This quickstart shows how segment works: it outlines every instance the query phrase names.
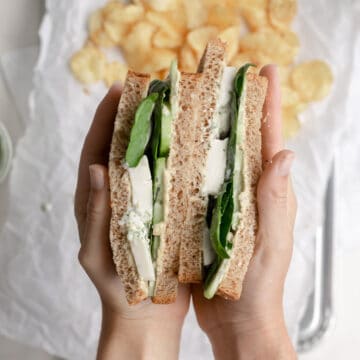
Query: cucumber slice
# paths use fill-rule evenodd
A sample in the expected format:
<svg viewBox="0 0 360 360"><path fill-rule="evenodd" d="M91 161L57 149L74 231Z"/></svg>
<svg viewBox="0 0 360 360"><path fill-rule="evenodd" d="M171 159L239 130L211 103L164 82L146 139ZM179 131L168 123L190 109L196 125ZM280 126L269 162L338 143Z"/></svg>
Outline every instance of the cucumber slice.
<svg viewBox="0 0 360 360"><path fill-rule="evenodd" d="M154 180L153 213L153 226L162 222L164 218L164 209L163 200L164 182L163 184L164 173L166 166L166 158L157 158L155 164ZM157 257L157 253L160 242L160 236L152 236L151 247L151 253L153 261L155 261Z"/></svg>
<svg viewBox="0 0 360 360"><path fill-rule="evenodd" d="M160 145L159 152L160 156L165 157L167 157L169 152L171 139L171 125L172 117L171 113L170 108L167 104L163 103L162 106L161 126L161 130Z"/></svg>
<svg viewBox="0 0 360 360"><path fill-rule="evenodd" d="M214 264L216 266L213 273L209 275L207 279L206 280L204 292L204 297L208 299L209 299L213 298L217 291L219 287L221 282L226 274L230 263L230 259L223 259L218 265Z"/></svg>
<svg viewBox="0 0 360 360"><path fill-rule="evenodd" d="M166 158L157 158L155 164L154 181L153 204L153 224L157 224L163 220L163 186L164 188L163 179L164 173L166 166Z"/></svg>
<svg viewBox="0 0 360 360"><path fill-rule="evenodd" d="M147 146L150 139L151 127L151 119L155 104L158 97L158 93L153 93L146 98L142 100L136 112L135 117L134 124L131 130L129 144L127 148L125 159L129 167L136 167L143 156Z"/></svg>

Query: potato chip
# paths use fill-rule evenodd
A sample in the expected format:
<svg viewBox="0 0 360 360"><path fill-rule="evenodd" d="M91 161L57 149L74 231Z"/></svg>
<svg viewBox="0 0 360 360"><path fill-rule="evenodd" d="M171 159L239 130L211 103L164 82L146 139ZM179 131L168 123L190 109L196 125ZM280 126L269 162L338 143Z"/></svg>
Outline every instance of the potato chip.
<svg viewBox="0 0 360 360"><path fill-rule="evenodd" d="M243 52L237 54L230 60L229 65L232 66L239 68L243 65L247 63L253 63L252 57L252 53L248 52Z"/></svg>
<svg viewBox="0 0 360 360"><path fill-rule="evenodd" d="M157 72L153 71L155 72L150 72L151 80L157 79L161 79L160 76L160 72Z"/></svg>
<svg viewBox="0 0 360 360"><path fill-rule="evenodd" d="M296 53L298 51L300 44L300 42L298 37L296 33L288 29L283 29L285 30L279 30L278 32L281 38L291 47L296 50Z"/></svg>
<svg viewBox="0 0 360 360"><path fill-rule="evenodd" d="M261 51L255 51L257 52L252 52L252 62L256 65L260 67L264 66L265 65L273 63L271 57L265 54Z"/></svg>
<svg viewBox="0 0 360 360"><path fill-rule="evenodd" d="M169 69L170 65L173 60L177 58L177 56L176 52L171 50L165 49L156 49L154 48L151 53L151 56L147 58L147 61L143 62L143 65L140 70L144 72L151 72L155 71L155 72L166 69Z"/></svg>
<svg viewBox="0 0 360 360"><path fill-rule="evenodd" d="M198 61L195 54L188 44L182 47L182 48L179 55L179 66L180 70L188 72L193 72L197 71Z"/></svg>
<svg viewBox="0 0 360 360"><path fill-rule="evenodd" d="M185 11L187 22L187 28L191 30L202 26L206 22L208 15L207 8L205 5L203 0L183 0L183 3Z"/></svg>
<svg viewBox="0 0 360 360"><path fill-rule="evenodd" d="M106 20L104 23L104 29L109 38L113 41L114 44L121 45L124 40L126 35L129 31L129 25L124 23L119 22L115 22Z"/></svg>
<svg viewBox="0 0 360 360"><path fill-rule="evenodd" d="M301 126L299 120L297 116L297 114L292 107L285 107L283 108L282 109L282 130L283 136L285 139L289 139L295 136L298 132Z"/></svg>
<svg viewBox="0 0 360 360"><path fill-rule="evenodd" d="M102 10L97 10L90 15L88 22L88 30L90 34L90 35L97 32L102 29L104 19Z"/></svg>
<svg viewBox="0 0 360 360"><path fill-rule="evenodd" d="M110 1L103 7L102 11L103 13L105 19L109 14L117 12L124 8L125 6L123 3L116 0L112 1Z"/></svg>
<svg viewBox="0 0 360 360"><path fill-rule="evenodd" d="M104 80L106 85L109 87L115 82L118 81L123 82L125 81L128 69L126 65L116 61L108 63L107 63L105 67L105 71L103 80Z"/></svg>
<svg viewBox="0 0 360 360"><path fill-rule="evenodd" d="M165 30L158 30L155 34L153 38L153 44L155 47L162 48L171 48L169 49L180 47L183 41L183 37L177 32L173 33L164 31Z"/></svg>
<svg viewBox="0 0 360 360"><path fill-rule="evenodd" d="M73 55L70 61L70 66L73 73L76 78L81 82L85 84L88 84L96 82L102 79L104 75L105 71L106 59L104 54L94 46L87 46L82 49Z"/></svg>
<svg viewBox="0 0 360 360"><path fill-rule="evenodd" d="M144 16L144 8L140 5L128 5L126 6L116 7L115 6L111 12L105 12L105 19L112 22L116 23L133 24L137 22L142 20Z"/></svg>
<svg viewBox="0 0 360 360"><path fill-rule="evenodd" d="M278 72L281 84L288 85L290 80L290 71L291 71L289 67L285 66L279 66L278 68Z"/></svg>
<svg viewBox="0 0 360 360"><path fill-rule="evenodd" d="M298 93L290 87L285 85L282 85L281 88L282 106L284 107L288 107L293 106L299 103L300 101L300 99Z"/></svg>
<svg viewBox="0 0 360 360"><path fill-rule="evenodd" d="M235 25L239 25L241 22L241 17L239 11L236 11L228 6L224 4L217 4L209 9L207 21L206 24L215 26L220 29L224 29Z"/></svg>
<svg viewBox="0 0 360 360"><path fill-rule="evenodd" d="M156 11L163 12L173 10L177 7L178 3L178 1L176 0L145 0L145 3L149 5L150 8Z"/></svg>
<svg viewBox="0 0 360 360"><path fill-rule="evenodd" d="M121 45L125 41L125 37L134 23L141 20L144 16L144 7L137 5L129 5L125 7L121 5L112 7L112 11L104 12L105 21L104 22L104 29L109 38L116 44Z"/></svg>
<svg viewBox="0 0 360 360"><path fill-rule="evenodd" d="M296 14L297 10L297 4L296 0L269 0L268 6L268 10L269 20L272 25L276 27L283 28L288 26L294 18Z"/></svg>
<svg viewBox="0 0 360 360"><path fill-rule="evenodd" d="M158 79L162 80L166 79L169 73L169 69L165 69L158 72Z"/></svg>
<svg viewBox="0 0 360 360"><path fill-rule="evenodd" d="M117 43L113 41L113 39L108 36L107 32L106 32L101 29L96 32L91 34L90 38L92 42L98 46L106 48L108 48L113 46Z"/></svg>
<svg viewBox="0 0 360 360"><path fill-rule="evenodd" d="M223 41L227 43L227 61L231 61L236 54L238 50L239 44L239 33L240 31L239 26L232 26L219 33L218 37Z"/></svg>
<svg viewBox="0 0 360 360"><path fill-rule="evenodd" d="M132 29L131 33L127 36L126 40L123 45L124 51L128 53L147 53L151 50L152 46L152 37L156 29L154 25L146 21L143 21L136 24Z"/></svg>
<svg viewBox="0 0 360 360"><path fill-rule="evenodd" d="M143 65L151 59L152 53L152 38L155 31L156 27L148 22L144 21L138 23L133 27L131 32L127 36L124 40L122 47L123 53L127 63L130 67L136 71L142 71Z"/></svg>
<svg viewBox="0 0 360 360"><path fill-rule="evenodd" d="M197 59L201 59L200 58L209 40L216 38L218 34L218 30L216 27L210 26L206 26L204 27L198 28L188 33L187 37L187 41L188 43L195 52Z"/></svg>
<svg viewBox="0 0 360 360"><path fill-rule="evenodd" d="M297 37L291 31L280 33L269 28L264 28L252 33L247 34L240 39L240 49L242 50L256 52L260 51L279 65L287 65L293 62L294 59L298 52L299 44Z"/></svg>
<svg viewBox="0 0 360 360"><path fill-rule="evenodd" d="M311 101L320 100L327 96L330 92L333 81L333 76L331 71L329 67L325 62L317 60L301 63L293 69L290 76L290 81L293 88L298 92L301 99L308 102Z"/></svg>
<svg viewBox="0 0 360 360"><path fill-rule="evenodd" d="M267 12L266 13L267 0L249 0L247 1L239 1L239 7L242 14L250 29L254 31L264 27L268 25Z"/></svg>
<svg viewBox="0 0 360 360"><path fill-rule="evenodd" d="M169 13L165 13L147 12L146 16L145 17L147 21L155 26L160 28L163 32L168 33L168 37L176 38L180 37L184 30L183 31L176 26L172 20L171 14Z"/></svg>

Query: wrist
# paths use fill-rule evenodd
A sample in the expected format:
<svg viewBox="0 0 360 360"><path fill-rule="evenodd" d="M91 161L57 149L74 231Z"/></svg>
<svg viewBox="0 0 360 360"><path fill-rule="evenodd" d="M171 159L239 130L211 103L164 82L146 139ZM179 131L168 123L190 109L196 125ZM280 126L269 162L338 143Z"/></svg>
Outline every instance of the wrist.
<svg viewBox="0 0 360 360"><path fill-rule="evenodd" d="M179 351L179 346L182 324L182 322L167 321L167 319L156 319L147 317L141 318L126 317L103 306L103 314L102 325L98 355L98 360L105 360L115 358L147 359L151 358L166 359L177 359Z"/></svg>
<svg viewBox="0 0 360 360"><path fill-rule="evenodd" d="M222 359L227 360L238 359L245 360L252 359L285 360L296 359L296 354L289 338L283 317L273 319L258 319L248 323L228 324L224 324L208 333L209 338L213 348L215 359Z"/></svg>

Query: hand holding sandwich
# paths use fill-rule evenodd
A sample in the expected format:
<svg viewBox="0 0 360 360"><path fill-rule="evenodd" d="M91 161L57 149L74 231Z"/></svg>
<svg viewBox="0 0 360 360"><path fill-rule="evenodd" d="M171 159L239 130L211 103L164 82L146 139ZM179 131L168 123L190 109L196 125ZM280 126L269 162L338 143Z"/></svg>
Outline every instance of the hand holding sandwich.
<svg viewBox="0 0 360 360"><path fill-rule="evenodd" d="M168 305L156 305L149 301L130 307L127 303L121 281L115 270L112 258L109 239L109 225L111 216L108 172L106 166L108 162L109 150L117 108L121 94L121 87L114 85L99 106L83 147L79 169L78 180L75 201L75 210L81 244L79 255L80 262L98 290L103 305L103 320L98 354L98 358L105 359L121 358L128 359L142 358L145 354L148 358L169 359L176 359L178 355L180 333L184 318L188 310L190 296L188 287L184 285L180 286L176 302Z"/></svg>
<svg viewBox="0 0 360 360"><path fill-rule="evenodd" d="M103 304L103 325L98 357L138 358L145 354L151 358L177 358L182 323L189 306L189 287L181 283L197 283L204 279L204 285L194 285L193 296L199 324L211 339L216 358L293 358L295 354L288 337L283 319L282 302L283 286L291 255L296 202L290 186L289 173L294 154L282 150L279 86L275 67L265 67L259 75L249 71L250 63L239 68L225 67L225 44L216 39L208 44L196 75L179 72L175 62L171 67L168 79L150 82L150 75L129 71L120 102L120 88L113 87L100 105L85 142L81 158L75 208L81 240L80 261L97 288ZM268 80L269 85L263 113L262 135L259 129ZM264 172L260 178L262 160Z"/></svg>
<svg viewBox="0 0 360 360"><path fill-rule="evenodd" d="M263 68L260 74L268 79L268 91L263 111L262 134L262 154L264 171L258 184L257 197L259 216L259 224L254 255L250 263L245 279L241 296L239 301L230 301L218 296L210 300L204 299L202 285L194 285L192 295L199 324L210 338L216 358L221 359L256 359L295 359L296 357L285 327L282 304L284 283L292 253L293 242L292 238L296 212L296 201L292 188L290 178L290 169L294 156L293 152L282 150L281 123L281 110L279 81L276 67L271 65Z"/></svg>

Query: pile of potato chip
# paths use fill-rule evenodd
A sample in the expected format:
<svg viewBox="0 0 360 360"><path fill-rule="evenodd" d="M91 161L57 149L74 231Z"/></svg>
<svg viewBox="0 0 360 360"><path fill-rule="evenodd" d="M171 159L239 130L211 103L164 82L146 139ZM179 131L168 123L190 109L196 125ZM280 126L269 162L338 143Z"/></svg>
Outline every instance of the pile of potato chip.
<svg viewBox="0 0 360 360"><path fill-rule="evenodd" d="M184 71L194 72L206 45L210 39L218 37L227 42L228 46L227 57L228 64L239 67L247 61L261 66L268 63L278 63L281 78L284 136L288 138L295 135L300 126L298 114L306 108L308 103L324 98L329 92L334 79L327 63L316 60L294 65L300 44L297 35L291 30L290 26L297 12L297 0L135 0L129 4L113 0L89 16L88 25L89 37L83 48L73 55L70 64L74 76L84 84L91 84L102 80L109 86L116 81L124 81L128 68L138 71L151 73L154 78L164 78L167 74L170 63L174 58L178 58L179 68ZM118 48L126 59L126 64L107 60L106 48Z"/></svg>

